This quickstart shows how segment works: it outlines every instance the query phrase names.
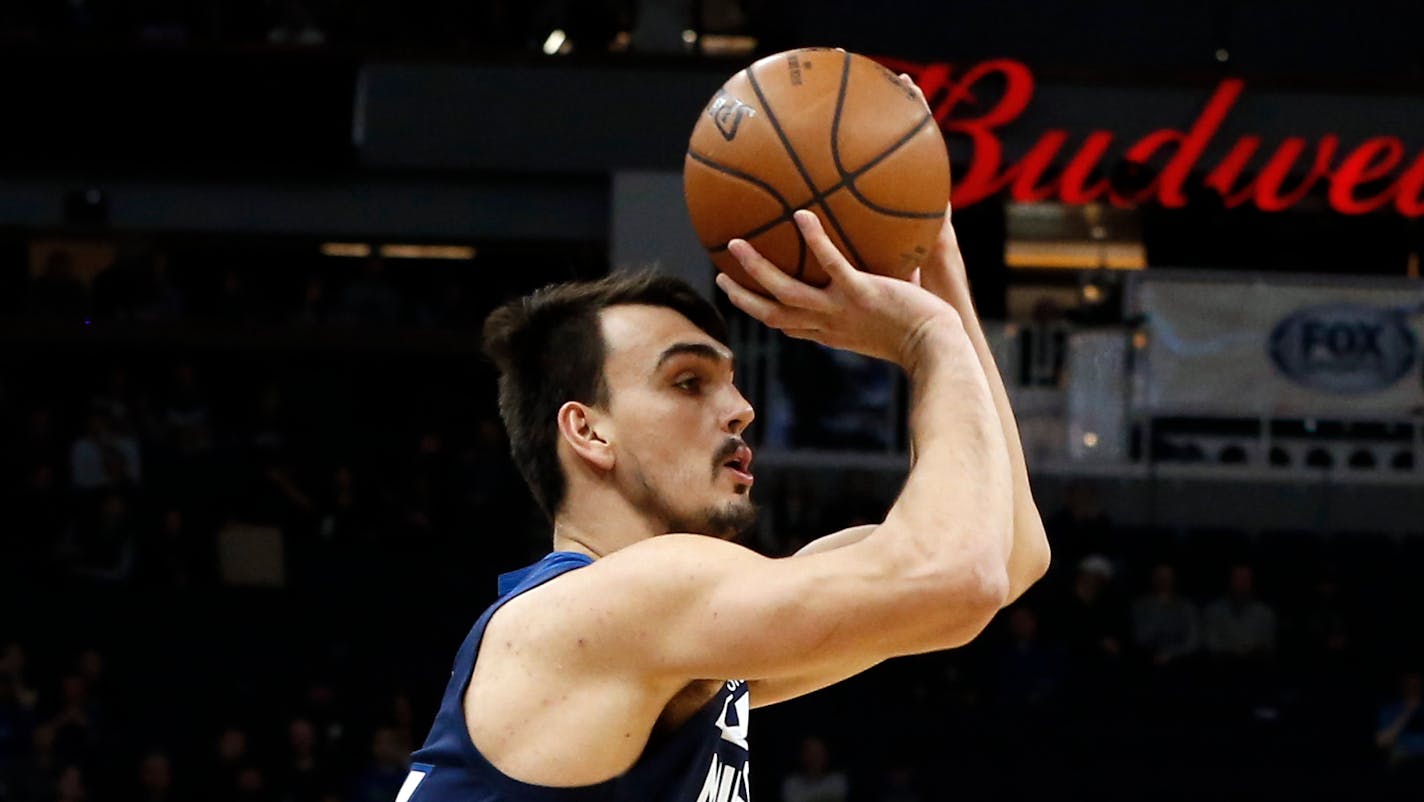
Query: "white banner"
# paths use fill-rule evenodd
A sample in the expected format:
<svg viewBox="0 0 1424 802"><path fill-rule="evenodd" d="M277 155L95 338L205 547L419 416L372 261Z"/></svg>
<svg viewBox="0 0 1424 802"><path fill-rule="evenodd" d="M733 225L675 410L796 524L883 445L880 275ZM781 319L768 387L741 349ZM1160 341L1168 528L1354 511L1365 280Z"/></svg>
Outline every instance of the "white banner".
<svg viewBox="0 0 1424 802"><path fill-rule="evenodd" d="M1137 403L1158 413L1251 415L1358 416L1362 414L1402 417L1424 404L1424 390L1421 386L1421 346L1424 342L1424 285L1416 281L1360 281L1357 285L1308 277L1153 276L1146 273L1136 279L1134 305L1145 317L1147 335L1145 372Z"/></svg>

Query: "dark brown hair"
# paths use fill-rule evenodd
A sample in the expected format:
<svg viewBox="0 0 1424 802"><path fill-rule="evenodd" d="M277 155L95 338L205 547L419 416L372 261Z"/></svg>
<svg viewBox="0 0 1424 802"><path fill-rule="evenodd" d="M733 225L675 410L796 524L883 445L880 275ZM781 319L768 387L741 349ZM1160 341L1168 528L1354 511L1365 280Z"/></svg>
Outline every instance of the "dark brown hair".
<svg viewBox="0 0 1424 802"><path fill-rule="evenodd" d="M566 481L557 457L557 412L564 403L571 401L604 406L609 401L604 369L606 350L600 323L599 311L610 306L632 303L673 308L717 341L727 344L726 324L716 309L684 281L647 271L617 272L598 280L554 284L503 304L486 318L483 331L483 351L499 369L499 410L510 440L512 458L547 516L552 520L564 501Z"/></svg>

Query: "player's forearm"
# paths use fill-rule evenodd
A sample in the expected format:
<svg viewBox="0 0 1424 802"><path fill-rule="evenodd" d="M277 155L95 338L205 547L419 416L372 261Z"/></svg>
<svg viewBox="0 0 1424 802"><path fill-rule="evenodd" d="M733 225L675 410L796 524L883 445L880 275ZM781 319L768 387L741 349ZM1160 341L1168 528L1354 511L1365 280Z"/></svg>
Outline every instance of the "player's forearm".
<svg viewBox="0 0 1424 802"><path fill-rule="evenodd" d="M913 366L910 374L911 396L909 423L916 460L902 491L880 527L868 537L919 565L943 569L948 575L973 576L1001 598L1007 590L1006 568L1011 546L1012 499L1006 447L993 405L992 395L964 330L954 323L923 343L923 356Z"/></svg>
<svg viewBox="0 0 1424 802"><path fill-rule="evenodd" d="M1007 604L1016 599L1046 572L1050 561L1050 549L1040 514L1033 499L1020 437L1008 394L969 294L967 282L943 282L949 287L938 293L958 311L990 390L1007 451L1013 500L1013 543L1008 565L1010 588Z"/></svg>

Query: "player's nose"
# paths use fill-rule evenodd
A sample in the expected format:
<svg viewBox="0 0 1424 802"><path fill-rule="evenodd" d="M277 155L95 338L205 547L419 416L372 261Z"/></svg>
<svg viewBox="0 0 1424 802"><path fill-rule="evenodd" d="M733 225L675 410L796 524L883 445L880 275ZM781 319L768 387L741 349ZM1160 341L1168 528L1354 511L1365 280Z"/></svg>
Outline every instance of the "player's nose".
<svg viewBox="0 0 1424 802"><path fill-rule="evenodd" d="M738 435L750 425L755 418L755 411L750 403L737 388L732 387L729 411L725 416L723 426L728 433Z"/></svg>

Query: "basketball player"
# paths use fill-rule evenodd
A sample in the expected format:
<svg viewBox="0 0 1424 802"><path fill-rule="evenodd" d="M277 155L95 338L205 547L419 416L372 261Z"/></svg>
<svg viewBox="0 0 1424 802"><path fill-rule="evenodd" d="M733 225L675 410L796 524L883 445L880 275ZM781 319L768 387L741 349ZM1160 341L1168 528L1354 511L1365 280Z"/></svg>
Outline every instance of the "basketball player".
<svg viewBox="0 0 1424 802"><path fill-rule="evenodd" d="M714 309L682 282L663 277L616 274L600 281L554 285L496 310L485 323L485 347L500 369L500 407L517 464L553 524L553 553L529 568L500 577L500 599L482 615L460 648L441 707L398 802L504 802L509 801L728 802L749 799L747 734L750 708L795 697L849 677L890 657L958 647L975 637L997 611L1045 573L1049 552L1029 489L1010 411L972 308L949 219L919 284L857 272L836 249L811 213L801 211L794 220L832 281L819 290L786 275L738 240L730 248L751 276L775 297L761 297L719 274L718 285L739 308L787 334L895 362L909 375L913 464L903 490L880 524L828 534L790 558L768 559L731 541L753 518L753 454L741 437L755 415L737 388L722 321Z"/></svg>

